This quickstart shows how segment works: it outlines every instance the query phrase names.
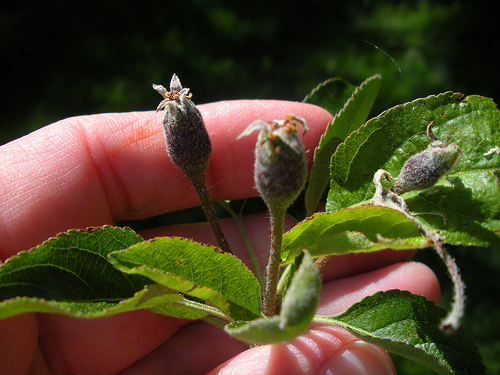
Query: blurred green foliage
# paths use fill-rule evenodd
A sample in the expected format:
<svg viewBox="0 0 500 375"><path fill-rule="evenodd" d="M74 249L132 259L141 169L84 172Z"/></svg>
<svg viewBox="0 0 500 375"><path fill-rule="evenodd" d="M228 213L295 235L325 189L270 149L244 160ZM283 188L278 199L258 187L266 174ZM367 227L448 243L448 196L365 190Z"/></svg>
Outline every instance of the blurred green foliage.
<svg viewBox="0 0 500 375"><path fill-rule="evenodd" d="M61 118L89 113L154 109L158 99L150 83L167 84L174 71L193 92L196 103L239 98L266 98L300 100L318 83L330 77L339 76L357 84L374 73L382 73L383 85L374 109L374 114L395 105L418 97L450 90L499 98L496 49L490 48L499 31L492 14L474 2L426 1L380 1L358 0L343 2L313 0L296 4L264 1L240 2L224 0L196 0L149 2L121 1L92 1L82 2L50 1L42 2L26 0L22 2L4 1L0 15L0 34L2 83L0 89L3 111L0 121L2 143Z"/></svg>
<svg viewBox="0 0 500 375"><path fill-rule="evenodd" d="M301 100L316 85L328 78L338 76L357 84L373 74L380 73L384 80L372 114L418 97L450 90L492 97L496 102L500 102L499 76L497 48L493 48L499 33L497 15L479 2L451 1L389 1L360 0L344 1L312 0L305 2L198 0L143 2L129 1L7 1L2 2L0 10L0 96L2 112L0 119L0 144L65 117L91 113L155 109L160 99L151 87L151 83L168 84L172 73L177 73L187 87L191 86L196 104L227 99L258 98ZM477 249L458 249L457 261L469 286L466 326L475 338L490 372L500 371L499 305L496 301L496 285L500 279L499 249ZM424 373L413 363L398 360L398 368L405 374ZM421 251L423 259L440 266ZM442 280L447 295L447 277L443 273Z"/></svg>

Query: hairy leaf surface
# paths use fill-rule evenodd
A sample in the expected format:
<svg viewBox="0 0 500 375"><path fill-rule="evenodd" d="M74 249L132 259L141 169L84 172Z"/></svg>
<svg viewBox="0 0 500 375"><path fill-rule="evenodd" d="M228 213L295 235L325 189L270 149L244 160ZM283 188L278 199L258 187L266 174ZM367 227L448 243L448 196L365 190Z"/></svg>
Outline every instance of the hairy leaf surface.
<svg viewBox="0 0 500 375"><path fill-rule="evenodd" d="M352 134L340 145L332 158L330 190L328 196L327 211L337 210L370 199L374 194L373 175L381 167L396 177L404 164L411 156L425 149L430 141L426 134L426 126L435 120L432 128L439 139L457 143L463 153L457 166L442 177L435 186L425 190L408 192L401 196L407 201L410 211L420 213L418 219L439 231L449 244L482 246L500 244L500 185L498 176L500 168L500 113L491 99L478 96L463 97L457 93L449 92L419 99L393 108L372 119Z"/></svg>
<svg viewBox="0 0 500 375"><path fill-rule="evenodd" d="M420 249L430 246L429 240L421 236L415 223L399 211L385 207L373 206L363 206L326 213L318 213L298 224L283 236L282 260L286 263L291 263L302 249L307 249L313 257L325 255L337 255L349 253L371 252L389 248L396 250L415 249Z"/></svg>
<svg viewBox="0 0 500 375"><path fill-rule="evenodd" d="M115 266L127 273L142 275L169 288L191 296L205 300L213 304L235 320L249 320L260 316L260 288L256 279L248 268L237 258L230 254L221 252L217 248L182 238L161 237L138 244L125 250L115 252L109 255Z"/></svg>
<svg viewBox="0 0 500 375"><path fill-rule="evenodd" d="M353 131L364 123L372 107L382 80L379 75L373 75L353 90L352 86L340 80L329 80L316 88L304 101L323 106L331 112L334 118L322 136L314 155L314 162L310 173L310 177L305 196L306 216L310 216L314 211L329 182L329 172L330 160L339 144ZM350 98L346 95L352 92Z"/></svg>
<svg viewBox="0 0 500 375"><path fill-rule="evenodd" d="M412 294L406 291L393 290L385 292L380 292L368 297L353 305L343 312L334 316L315 316L315 321L322 322L344 327L362 339L383 348L389 352L404 356L422 364L441 374L485 374L485 369L480 355L470 336L462 330L454 333L444 333L439 326L446 313L443 309L421 296Z"/></svg>

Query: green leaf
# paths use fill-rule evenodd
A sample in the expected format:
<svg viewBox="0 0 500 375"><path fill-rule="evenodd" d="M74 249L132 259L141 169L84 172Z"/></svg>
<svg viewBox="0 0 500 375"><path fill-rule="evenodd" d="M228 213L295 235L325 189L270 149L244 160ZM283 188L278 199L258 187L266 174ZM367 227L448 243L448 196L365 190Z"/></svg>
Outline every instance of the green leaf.
<svg viewBox="0 0 500 375"><path fill-rule="evenodd" d="M331 174L332 178L327 203L327 211L337 210L370 199L374 194L373 175L381 167L396 177L404 164L412 155L425 149L430 142L425 130L430 121L434 121L433 130L440 139L458 143L463 154L457 166L440 179L436 185L423 191L414 191L403 194L411 212L420 212L419 220L440 231L446 242L451 244L484 246L500 244L500 193L499 182L500 156L495 147L500 145L500 113L491 99L478 96L470 96L464 99L457 93L446 93L419 99L393 108L376 117L354 132L340 145L332 159Z"/></svg>
<svg viewBox="0 0 500 375"><path fill-rule="evenodd" d="M163 237L140 243L125 250L114 252L108 256L117 268L127 273L145 276L167 287L191 296L205 300L213 304L230 317L236 320L250 320L260 316L260 288L257 281L249 269L237 258L230 254L221 252L217 248L181 238L169 238Z"/></svg>
<svg viewBox="0 0 500 375"><path fill-rule="evenodd" d="M389 352L404 356L422 364L441 374L485 374L485 369L480 355L470 336L462 330L452 333L445 333L438 327L447 313L443 309L421 296L404 291L393 290L386 292L380 292L366 298L350 307L342 313L332 316L316 316L314 321L340 326L347 329L365 341L381 347Z"/></svg>
<svg viewBox="0 0 500 375"><path fill-rule="evenodd" d="M282 294L284 295L291 284L292 279L299 267L302 262L304 254L306 254L302 250L294 259L293 263L291 263L282 273L278 285L278 294ZM283 282L283 292L280 291L280 286Z"/></svg>
<svg viewBox="0 0 500 375"><path fill-rule="evenodd" d="M72 230L60 234L29 251L22 252L12 257L0 267L0 298L4 301L0 302L0 319L28 312L40 312L55 313L88 318L107 316L118 313L140 309L148 309L160 313L186 319L199 319L207 314L174 304L182 300L182 296L177 292L160 285L145 285L152 283L149 279L136 275L125 275L108 262L107 254L143 242L142 238L129 228L105 227L84 230Z"/></svg>
<svg viewBox="0 0 500 375"><path fill-rule="evenodd" d="M313 166L310 174L309 183L305 194L306 216L310 216L316 208L322 195L328 185L330 160L338 146L349 134L364 123L371 109L379 89L381 81L380 75L374 75L366 80L354 90L349 98L345 98L346 94L352 91L352 86L345 85L341 90L343 81L333 80L327 81L316 89L305 101L320 105L329 110L335 116L333 120L328 126L321 138L318 146L315 151Z"/></svg>
<svg viewBox="0 0 500 375"><path fill-rule="evenodd" d="M224 329L228 334L242 341L252 344L262 344L262 345L287 341L292 339L307 331L318 306L319 297L321 286L321 279L312 259L308 253L305 253L301 264L295 273L291 283L283 300L282 309L280 314L269 318L259 318L249 322L241 321L228 324Z"/></svg>
<svg viewBox="0 0 500 375"><path fill-rule="evenodd" d="M390 248L395 250L412 249L420 249L428 247L430 244L427 238L420 236L419 230L415 223L400 212L386 207L374 206L363 206L326 213L317 213L298 224L283 236L282 259L285 263L291 263L302 249L307 249L313 257L327 255L377 251L383 249Z"/></svg>
<svg viewBox="0 0 500 375"><path fill-rule="evenodd" d="M22 252L10 258L0 268L0 300L11 299L19 296L42 298L47 300L85 302L115 302L131 297L151 282L143 277L125 275L110 264L107 258L107 253L129 247L144 240L130 229L106 226L101 228L82 230L72 230L60 234L29 251Z"/></svg>
<svg viewBox="0 0 500 375"><path fill-rule="evenodd" d="M307 330L317 309L322 281L317 268L310 254L304 250L302 261L299 267L294 273L292 280L289 287L286 291L282 304L280 316L284 327L299 335Z"/></svg>
<svg viewBox="0 0 500 375"><path fill-rule="evenodd" d="M160 285L147 285L147 286L132 297L119 302L71 302L48 300L31 297L18 297L0 302L0 319L6 318L16 315L29 312L36 312L55 313L77 317L90 318L94 318L113 315L119 313L141 309L149 309L156 312L185 319L199 319L207 314L178 306L168 304L174 304L182 300L182 296Z"/></svg>
<svg viewBox="0 0 500 375"><path fill-rule="evenodd" d="M332 78L325 81L312 90L311 93L304 98L303 102L317 105L327 110L334 116L341 110L357 88L353 85L341 78Z"/></svg>

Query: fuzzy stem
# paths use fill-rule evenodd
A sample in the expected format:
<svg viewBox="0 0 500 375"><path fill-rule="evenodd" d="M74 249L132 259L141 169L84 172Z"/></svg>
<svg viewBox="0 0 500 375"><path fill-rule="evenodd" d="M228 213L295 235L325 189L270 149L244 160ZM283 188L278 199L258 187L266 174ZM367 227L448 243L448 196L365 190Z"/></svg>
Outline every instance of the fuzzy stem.
<svg viewBox="0 0 500 375"><path fill-rule="evenodd" d="M204 175L202 178L192 178L191 181L199 197L202 204L203 209L220 248L225 252L233 254L232 253L222 229L218 218L208 192L205 181Z"/></svg>
<svg viewBox="0 0 500 375"><path fill-rule="evenodd" d="M275 209L270 209L271 233L271 244L268 264L266 271L266 286L263 298L262 309L261 307L262 313L266 316L272 316L275 312L275 306L277 286L279 277L279 268L281 260L281 252L283 229L286 209L280 208Z"/></svg>
<svg viewBox="0 0 500 375"><path fill-rule="evenodd" d="M442 247L442 242L438 240L434 242L434 248L446 265L451 279L452 279L454 288L453 289L454 294L453 299L452 307L451 309L441 323L441 329L446 332L454 332L460 327L462 316L463 318L465 307L465 285L460 276L460 271L456 263L449 253Z"/></svg>
<svg viewBox="0 0 500 375"><path fill-rule="evenodd" d="M445 249L443 246L443 240L439 234L439 233L434 230L426 228L421 222L414 218L413 219L419 228L421 233L433 242L433 247L444 262L446 266L454 287L454 295L451 309L441 323L440 328L445 332L455 332L460 326L462 317L463 317L465 309L465 285L461 277L459 268L452 257ZM412 218L409 214L405 213L407 217Z"/></svg>

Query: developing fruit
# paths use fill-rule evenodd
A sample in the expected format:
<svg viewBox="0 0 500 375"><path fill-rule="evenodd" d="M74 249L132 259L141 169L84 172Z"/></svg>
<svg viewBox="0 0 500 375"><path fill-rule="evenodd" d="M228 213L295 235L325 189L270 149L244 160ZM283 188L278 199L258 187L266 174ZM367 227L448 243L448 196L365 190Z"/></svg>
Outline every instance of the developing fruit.
<svg viewBox="0 0 500 375"><path fill-rule="evenodd" d="M174 73L170 83L170 92L162 86L153 84L153 88L165 98L158 106L157 110L165 109L163 123L167 149L170 159L191 181L200 199L205 213L220 247L224 252L231 252L219 222L208 192L205 180L212 149L211 142L202 117L195 105L190 99L192 95L187 88L183 88L178 77Z"/></svg>
<svg viewBox="0 0 500 375"><path fill-rule="evenodd" d="M163 123L165 134L168 154L174 164L178 166L183 172L187 176L191 179L202 176L204 180L209 161L211 154L211 142L207 131L200 113L194 104L190 99L192 95L189 88L183 88L178 77L174 73L170 83L170 92L160 85L153 85L153 88L165 98L158 106L157 111L165 108Z"/></svg>
<svg viewBox="0 0 500 375"><path fill-rule="evenodd" d="M275 304L281 254L283 228L286 210L298 196L305 184L307 176L307 168L304 148L297 134L298 127L302 124L305 133L307 129L306 121L289 113L285 120L280 121L276 120L268 123L259 120L251 123L238 138L245 136L256 130L260 130L255 152L255 163L254 178L256 187L269 209L271 225L271 244L268 264L266 270L266 282L261 309L264 316L272 316L275 312Z"/></svg>
<svg viewBox="0 0 500 375"><path fill-rule="evenodd" d="M390 190L399 195L412 190L420 190L428 188L432 186L438 181L441 176L455 166L461 154L459 147L455 142L449 145L439 140L432 131L431 127L433 122L427 126L427 133L431 141L426 150L411 157L404 165L396 181Z"/></svg>
<svg viewBox="0 0 500 375"><path fill-rule="evenodd" d="M270 209L279 208L287 208L297 197L305 185L307 174L307 168L304 148L298 136L297 131L300 124L304 127L304 134L307 130L307 125L305 119L289 114L284 121L275 120L269 123L258 120L249 125L246 129L238 138L248 135L255 130L260 130L255 152L256 155L254 177L256 188Z"/></svg>

